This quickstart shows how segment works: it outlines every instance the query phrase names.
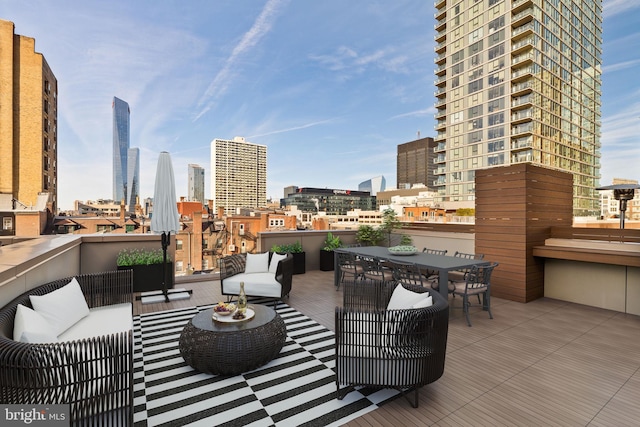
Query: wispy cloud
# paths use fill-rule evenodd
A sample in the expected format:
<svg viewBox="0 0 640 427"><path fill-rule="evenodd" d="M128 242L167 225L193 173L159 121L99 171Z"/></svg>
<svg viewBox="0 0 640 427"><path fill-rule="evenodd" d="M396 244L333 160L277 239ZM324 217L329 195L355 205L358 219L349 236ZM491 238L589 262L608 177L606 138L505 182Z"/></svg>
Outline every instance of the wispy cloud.
<svg viewBox="0 0 640 427"><path fill-rule="evenodd" d="M348 79L355 75L362 74L372 67L395 73L407 73L407 69L406 65L410 58L406 53L398 52L396 48L388 47L377 49L371 52L359 53L351 47L345 46L340 46L335 49L334 53L326 54L312 54L308 56L311 60L316 62L332 71L341 72L340 77L343 79Z"/></svg>
<svg viewBox="0 0 640 427"><path fill-rule="evenodd" d="M632 9L640 7L640 2L632 0L604 0L603 5L603 18L609 18L615 15L625 13Z"/></svg>
<svg viewBox="0 0 640 427"><path fill-rule="evenodd" d="M388 120L394 120L402 118L413 117L425 117L432 116L435 112L436 108L432 106L425 109L418 110L405 113L393 116Z"/></svg>
<svg viewBox="0 0 640 427"><path fill-rule="evenodd" d="M613 64L605 66L602 67L602 72L605 73L610 73L630 68L635 67L639 64L640 64L640 59L635 59L637 60L626 61Z"/></svg>
<svg viewBox="0 0 640 427"><path fill-rule="evenodd" d="M287 0L269 0L255 21L253 25L243 36L240 41L234 48L231 54L224 63L221 69L216 75L211 83L198 103L198 108L201 109L194 119L196 121L212 108L216 100L226 93L228 89L233 82L233 75L238 72L236 65L240 58L246 54L260 42L268 33L271 29L280 9L286 5Z"/></svg>
<svg viewBox="0 0 640 427"><path fill-rule="evenodd" d="M282 129L270 131L265 133L253 135L248 138L255 138L267 136L271 135L284 133L298 130L305 129L333 122L336 119L328 119L325 120L308 123L301 125Z"/></svg>

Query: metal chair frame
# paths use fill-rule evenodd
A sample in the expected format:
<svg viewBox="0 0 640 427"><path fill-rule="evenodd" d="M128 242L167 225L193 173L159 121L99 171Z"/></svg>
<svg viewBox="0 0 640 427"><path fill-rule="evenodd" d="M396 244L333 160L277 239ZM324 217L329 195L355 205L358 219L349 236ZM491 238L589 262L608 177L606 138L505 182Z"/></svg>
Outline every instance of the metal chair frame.
<svg viewBox="0 0 640 427"><path fill-rule="evenodd" d="M469 314L469 308L471 304L468 297L475 294L478 298L478 302L482 304L483 310L489 312L489 318L493 319L490 307L490 299L491 277L493 270L498 266L497 262L482 264L471 267L465 276L465 280L453 282L453 294L462 296L463 299L462 306L469 327L471 324ZM479 300L482 294L482 301Z"/></svg>

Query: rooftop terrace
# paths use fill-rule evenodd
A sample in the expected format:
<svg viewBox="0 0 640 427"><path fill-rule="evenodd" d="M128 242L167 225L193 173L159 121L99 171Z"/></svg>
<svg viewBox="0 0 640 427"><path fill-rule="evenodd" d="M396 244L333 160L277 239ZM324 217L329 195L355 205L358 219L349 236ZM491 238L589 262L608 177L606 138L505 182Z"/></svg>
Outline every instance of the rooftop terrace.
<svg viewBox="0 0 640 427"><path fill-rule="evenodd" d="M545 298L524 304L492 297L493 321L477 306L472 308L473 328L466 325L459 299L450 299L451 309L445 376L420 390L420 408L412 409L404 399L397 399L348 423L349 426L383 426L393 419L395 425L413 425L417 426L502 425L628 426L640 424L640 342L640 317L612 311ZM316 271L294 276L292 293L286 303L334 331L334 307L342 304L342 293L333 287L333 272ZM192 299L173 302L134 306L135 314L190 306L212 304L221 299L219 281L214 278L191 276L201 281L180 282L178 286L193 289Z"/></svg>

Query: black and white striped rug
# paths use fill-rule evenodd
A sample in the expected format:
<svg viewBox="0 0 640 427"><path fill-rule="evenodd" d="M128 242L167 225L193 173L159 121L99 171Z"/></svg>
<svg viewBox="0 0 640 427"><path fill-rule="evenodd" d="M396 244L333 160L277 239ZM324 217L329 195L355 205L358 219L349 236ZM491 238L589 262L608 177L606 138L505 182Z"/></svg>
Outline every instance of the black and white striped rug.
<svg viewBox="0 0 640 427"><path fill-rule="evenodd" d="M349 393L342 401L335 398L334 351L334 336L333 332L285 304L279 304L276 309L287 326L287 341L278 357L262 367L235 377L222 377L201 373L186 365L179 352L178 343L181 330L195 314L210 307L206 306L146 314L134 317L134 426L167 426L198 425L210 427L219 425L236 426L338 426L377 408L384 401L394 398L398 392L391 390L360 390Z"/></svg>

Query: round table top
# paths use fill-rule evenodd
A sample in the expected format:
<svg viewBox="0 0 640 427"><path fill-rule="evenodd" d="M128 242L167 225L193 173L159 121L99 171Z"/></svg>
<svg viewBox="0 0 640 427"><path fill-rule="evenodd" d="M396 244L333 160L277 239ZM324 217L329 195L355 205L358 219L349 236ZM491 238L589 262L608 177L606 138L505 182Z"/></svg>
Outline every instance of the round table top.
<svg viewBox="0 0 640 427"><path fill-rule="evenodd" d="M249 306L254 310L255 314L253 318L235 322L219 322L212 319L213 312L213 308L205 310L195 315L191 321L194 327L202 330L214 332L232 332L251 329L264 325L272 321L276 317L276 312L271 308L258 304Z"/></svg>

